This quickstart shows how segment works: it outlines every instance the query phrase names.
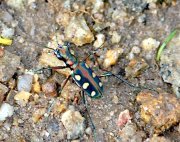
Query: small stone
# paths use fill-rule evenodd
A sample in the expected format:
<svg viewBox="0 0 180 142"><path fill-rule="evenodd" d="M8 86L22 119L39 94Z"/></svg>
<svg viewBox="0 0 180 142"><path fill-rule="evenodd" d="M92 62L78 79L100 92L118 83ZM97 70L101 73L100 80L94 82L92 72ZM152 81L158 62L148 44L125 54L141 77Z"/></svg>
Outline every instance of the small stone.
<svg viewBox="0 0 180 142"><path fill-rule="evenodd" d="M4 56L0 58L0 80L1 82L5 82L9 80L14 74L16 71L17 67L21 66L20 65L20 57L14 54L12 54L5 50Z"/></svg>
<svg viewBox="0 0 180 142"><path fill-rule="evenodd" d="M97 38L93 45L96 49L100 47L104 44L105 39L105 35L103 34L97 34L96 37Z"/></svg>
<svg viewBox="0 0 180 142"><path fill-rule="evenodd" d="M136 54L140 54L141 50L138 46L133 46L130 53L129 52L128 59L130 60L134 59L134 58L139 55Z"/></svg>
<svg viewBox="0 0 180 142"><path fill-rule="evenodd" d="M151 127L149 131L151 132L153 128L154 132L154 133L159 134L168 129L172 126L180 121L180 107L179 100L175 97L170 94L164 93L157 96L154 96L153 94L146 92L140 92L137 96L136 100L141 104L140 109L141 118L143 119L145 123L149 124Z"/></svg>
<svg viewBox="0 0 180 142"><path fill-rule="evenodd" d="M93 14L96 13L103 12L104 10L104 1L102 0L91 0L92 4L93 4L93 8L92 12Z"/></svg>
<svg viewBox="0 0 180 142"><path fill-rule="evenodd" d="M131 118L129 110L125 110L121 112L118 119L117 124L119 127L124 126L127 122L131 122L132 116Z"/></svg>
<svg viewBox="0 0 180 142"><path fill-rule="evenodd" d="M92 134L92 130L89 126L87 129L86 127L85 133L90 136Z"/></svg>
<svg viewBox="0 0 180 142"><path fill-rule="evenodd" d="M61 103L63 104L56 104L56 105L53 110L54 111L57 113L61 113L67 110L67 104L65 103Z"/></svg>
<svg viewBox="0 0 180 142"><path fill-rule="evenodd" d="M33 76L29 74L25 74L23 75L18 77L18 79L17 88L19 92L22 91L30 92L32 87Z"/></svg>
<svg viewBox="0 0 180 142"><path fill-rule="evenodd" d="M118 60L119 56L123 53L123 49L121 48L115 48L117 49L109 50L106 52L106 56L104 60L103 66L105 67L103 68L107 68L111 66L111 65L115 65Z"/></svg>
<svg viewBox="0 0 180 142"><path fill-rule="evenodd" d="M124 142L130 142L128 141L135 142L142 142L143 140L146 136L146 134L142 131L138 131L138 130L135 124L131 123L127 123L119 133L121 141Z"/></svg>
<svg viewBox="0 0 180 142"><path fill-rule="evenodd" d="M91 43L94 39L94 37L93 33L92 33L87 25L87 24L83 16L81 15L77 15L79 16L75 16L71 17L69 22L65 27L65 36L66 40L67 40L73 43L77 46L81 46L87 43Z"/></svg>
<svg viewBox="0 0 180 142"><path fill-rule="evenodd" d="M22 91L20 92L14 96L15 101L16 100L19 105L24 106L28 103L29 97L32 95L28 92Z"/></svg>
<svg viewBox="0 0 180 142"><path fill-rule="evenodd" d="M121 38L121 36L117 33L119 32L113 31L111 41L113 44L116 44L120 42Z"/></svg>
<svg viewBox="0 0 180 142"><path fill-rule="evenodd" d="M8 131L12 130L11 129L11 124L9 123L4 123L4 128Z"/></svg>
<svg viewBox="0 0 180 142"><path fill-rule="evenodd" d="M36 110L35 111L32 116L32 119L34 123L40 122L39 121L43 116L45 114L46 110L45 108L40 108Z"/></svg>
<svg viewBox="0 0 180 142"><path fill-rule="evenodd" d="M145 25L147 16L144 14L142 14L142 15L138 17L138 22L140 23L144 23Z"/></svg>
<svg viewBox="0 0 180 142"><path fill-rule="evenodd" d="M141 46L144 50L148 52L154 50L155 50L159 47L160 43L160 42L155 39L151 38L146 38L148 39L144 39L141 44Z"/></svg>
<svg viewBox="0 0 180 142"><path fill-rule="evenodd" d="M11 117L13 114L14 110L13 106L10 105L6 103L3 103L0 108L0 121L2 121L6 120L7 117Z"/></svg>
<svg viewBox="0 0 180 142"><path fill-rule="evenodd" d="M5 26L4 26L2 31L1 32L1 36L7 38L12 38L13 37L15 30L14 32L14 28L9 28Z"/></svg>
<svg viewBox="0 0 180 142"><path fill-rule="evenodd" d="M134 54L139 54L141 51L140 47L136 46L133 46L131 52L136 53Z"/></svg>
<svg viewBox="0 0 180 142"><path fill-rule="evenodd" d="M34 76L33 90L35 93L40 93L41 89L40 83L39 83L38 79L38 75L36 73Z"/></svg>
<svg viewBox="0 0 180 142"><path fill-rule="evenodd" d="M3 102L5 96L4 95L8 92L8 88L4 85L0 83L0 107L2 102Z"/></svg>
<svg viewBox="0 0 180 142"><path fill-rule="evenodd" d="M119 100L117 96L115 95L114 94L112 101L113 103L118 104Z"/></svg>
<svg viewBox="0 0 180 142"><path fill-rule="evenodd" d="M66 112L62 114L62 116L61 120L63 124L67 131L67 139L74 139L78 138L81 134L82 136L84 132L84 126L85 128L84 121L85 120L78 111L71 110L67 110Z"/></svg>
<svg viewBox="0 0 180 142"><path fill-rule="evenodd" d="M6 2L8 6L9 6L18 10L20 10L24 9L24 4L25 0L7 0L7 2Z"/></svg>
<svg viewBox="0 0 180 142"><path fill-rule="evenodd" d="M57 88L56 83L52 80L48 80L47 82L42 85L42 91L46 94L44 95L50 96L54 96L52 97L57 96L57 90L56 92Z"/></svg>
<svg viewBox="0 0 180 142"><path fill-rule="evenodd" d="M142 72L148 68L149 66L143 58L134 58L131 60L130 61L127 67L125 69L127 78L128 77L135 77L139 76Z"/></svg>

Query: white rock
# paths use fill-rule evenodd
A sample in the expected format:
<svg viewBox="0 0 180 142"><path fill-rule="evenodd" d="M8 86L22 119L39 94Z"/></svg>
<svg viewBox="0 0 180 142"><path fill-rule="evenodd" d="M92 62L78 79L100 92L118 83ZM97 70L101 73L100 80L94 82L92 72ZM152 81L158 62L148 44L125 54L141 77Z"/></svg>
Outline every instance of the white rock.
<svg viewBox="0 0 180 142"><path fill-rule="evenodd" d="M8 6L13 7L11 8L20 9L18 10L23 9L24 9L24 4L25 0L7 0L7 2L6 2Z"/></svg>
<svg viewBox="0 0 180 142"><path fill-rule="evenodd" d="M141 47L146 51L150 51L155 50L159 47L160 43L160 42L155 39L151 38L146 38L148 39L144 39L141 44Z"/></svg>
<svg viewBox="0 0 180 142"><path fill-rule="evenodd" d="M91 0L93 4L93 8L92 13L103 12L104 8L104 1L102 0Z"/></svg>
<svg viewBox="0 0 180 142"><path fill-rule="evenodd" d="M97 34L96 37L97 38L93 45L95 48L98 48L102 46L105 40L105 35L103 34Z"/></svg>
<svg viewBox="0 0 180 142"><path fill-rule="evenodd" d="M3 103L0 108L0 121L4 121L7 117L11 117L13 114L14 110L13 106L10 105L6 103Z"/></svg>
<svg viewBox="0 0 180 142"><path fill-rule="evenodd" d="M75 139L77 138L84 133L84 117L82 117L80 113L77 111L69 110L64 113L63 114L61 120L63 124L67 131L67 139Z"/></svg>
<svg viewBox="0 0 180 142"><path fill-rule="evenodd" d="M121 36L115 31L113 31L111 41L113 44L118 43L120 42L121 38Z"/></svg>
<svg viewBox="0 0 180 142"><path fill-rule="evenodd" d="M83 44L90 43L94 40L94 36L92 32L90 30L86 22L85 18L81 15L77 16L74 16L70 18L68 25L65 26L65 36L66 40L67 40L73 43L78 46L82 46Z"/></svg>
<svg viewBox="0 0 180 142"><path fill-rule="evenodd" d="M18 82L17 87L18 91L23 91L30 92L32 87L33 76L29 74L25 74L23 75L18 77Z"/></svg>
<svg viewBox="0 0 180 142"><path fill-rule="evenodd" d="M14 98L17 102L19 105L24 106L28 103L29 98L32 94L28 92L22 91L20 92L14 96Z"/></svg>

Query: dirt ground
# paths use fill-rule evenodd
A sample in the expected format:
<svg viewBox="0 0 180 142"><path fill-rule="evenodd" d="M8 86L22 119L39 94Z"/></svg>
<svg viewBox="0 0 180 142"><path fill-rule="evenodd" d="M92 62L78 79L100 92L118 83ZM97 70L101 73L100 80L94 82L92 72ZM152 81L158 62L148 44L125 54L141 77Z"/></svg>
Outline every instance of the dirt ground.
<svg viewBox="0 0 180 142"><path fill-rule="evenodd" d="M90 30L94 36L94 40L81 45L72 43L72 49L80 62L87 56L90 51L94 50L93 44L96 39L96 34L103 34L105 37L104 46L97 52L99 64L93 56L87 60L88 65L92 68L97 75L104 73L103 68L116 74L119 73L129 80L132 84L146 86L171 94L170 96L176 97L171 88L171 85L164 82L159 73L159 66L155 59L157 48L152 52L150 59L146 57L146 53L142 49L140 54L133 55L145 60L146 68L141 67L141 63L137 65L135 69L130 69L131 76L127 76L127 69L131 60L130 53L135 45L141 49L141 44L144 39L152 38L162 43L172 30L176 28L180 22L180 16L179 12L180 6L180 1L167 1L154 3L143 0L132 1L128 0L114 0L102 1L105 7L101 10L93 13L95 0L90 0L86 1L82 0L77 1L71 0L64 0L60 2L49 0L41 0L23 1L19 7L13 6L13 2L9 0L2 0L0 3L0 20L8 27L14 30L14 34L10 37L13 41L12 45L3 48L12 54L20 57L20 63L11 78L6 81L1 81L9 90L5 93L3 101L9 103L14 107L14 111L13 115L4 121L0 121L0 141L11 142L17 141L18 142L46 142L71 141L75 142L82 141L114 142L129 141L139 142L144 141L172 141L176 142L180 141L178 120L169 127L157 134L151 124L147 124L141 117L140 104L136 101L138 93L142 91L151 92L154 96L158 96L158 93L146 89L141 90L131 87L112 76L110 77L100 78L104 86L103 98L97 99L93 99L87 96L88 107L91 118L96 128L96 132L87 131L92 127L79 89L73 80L70 80L68 95L72 95L71 99L57 98L56 95L45 95L44 91L36 93L29 91L31 95L26 105L19 105L14 99L7 100L7 96L15 96L18 92L17 83L18 77L24 74L26 69L27 70L43 67L39 60L42 54L43 46L48 44L53 36L58 33L66 38L65 33L66 26L57 23L57 18L59 14L64 12L60 8L61 4L65 2L71 6L71 12L76 5L84 6L90 14L79 11L84 17ZM62 120L62 115L72 108L81 114L85 121L83 122L85 131L77 136L67 139L68 131ZM57 112L53 110L48 117L43 115L36 121L32 120L35 110L47 109L49 105L54 99L58 100L60 104L66 104L63 111ZM45 83L50 79L56 82L56 90L60 89L60 85L65 77L55 71L45 70L42 74L38 74L39 78L40 86ZM119 48L123 49L123 53L118 56L118 60L113 64L105 68L103 62L106 58L106 51ZM117 123L119 114L127 109L130 112L131 120L128 120L128 124L120 127ZM116 31L121 37L120 41L116 42L112 42L112 37ZM95 30L94 26L96 22L94 19L102 21L103 25L100 25L100 30ZM10 89L9 81L12 77L15 81L14 89ZM137 76L135 72L137 67L141 68L140 69ZM57 77L61 78L58 81ZM94 138L93 134L97 135ZM7 12L9 16L5 15Z"/></svg>

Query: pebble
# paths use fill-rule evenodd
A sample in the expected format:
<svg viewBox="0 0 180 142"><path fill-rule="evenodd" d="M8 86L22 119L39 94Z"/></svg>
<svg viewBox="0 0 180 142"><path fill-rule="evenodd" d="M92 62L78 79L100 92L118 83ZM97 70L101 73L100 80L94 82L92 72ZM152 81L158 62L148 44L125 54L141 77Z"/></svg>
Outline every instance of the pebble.
<svg viewBox="0 0 180 142"><path fill-rule="evenodd" d="M39 84L38 78L39 78L37 74L34 74L34 78L33 81L34 79L33 88L33 92L38 93L40 93L41 89L40 82Z"/></svg>
<svg viewBox="0 0 180 142"><path fill-rule="evenodd" d="M120 42L121 38L121 36L117 33L119 32L113 31L111 41L113 44L116 44Z"/></svg>
<svg viewBox="0 0 180 142"><path fill-rule="evenodd" d="M136 125L133 123L127 123L123 129L121 130L120 130L119 134L122 142L130 142L128 141L135 142L142 142L143 140L144 137L145 139L146 135L144 132L140 131L138 131Z"/></svg>
<svg viewBox="0 0 180 142"><path fill-rule="evenodd" d="M18 93L14 96L14 98L17 102L18 104L22 106L26 106L26 105L28 102L29 98L32 94L28 92L22 91Z"/></svg>
<svg viewBox="0 0 180 142"><path fill-rule="evenodd" d="M125 69L126 75L128 77L136 77L140 75L143 71L149 67L149 66L144 59L139 57L140 58L134 58L131 60L130 61L128 65Z"/></svg>
<svg viewBox="0 0 180 142"><path fill-rule="evenodd" d="M128 59L131 60L135 58L139 53L140 55L141 49L137 46L133 46L130 53L128 55Z"/></svg>
<svg viewBox="0 0 180 142"><path fill-rule="evenodd" d="M75 44L77 46L81 46L85 44L90 43L94 40L94 36L92 32L90 30L83 16L81 15L77 16L75 16L71 17L69 22L68 25L65 26L65 36L66 40L71 42Z"/></svg>
<svg viewBox="0 0 180 142"><path fill-rule="evenodd" d="M112 99L112 101L114 104L118 104L119 100L117 96L115 94Z"/></svg>
<svg viewBox="0 0 180 142"><path fill-rule="evenodd" d="M40 122L39 121L45 113L46 111L46 109L44 108L40 108L34 111L36 112L33 112L32 119L34 123Z"/></svg>
<svg viewBox="0 0 180 142"><path fill-rule="evenodd" d="M107 51L105 57L103 65L105 69L106 68L107 68L111 66L116 64L118 60L118 59L123 52L123 49L121 48L114 48L116 49L109 50Z"/></svg>
<svg viewBox="0 0 180 142"><path fill-rule="evenodd" d="M9 6L15 9L20 10L24 9L24 1L26 0L7 0L6 2L8 6Z"/></svg>
<svg viewBox="0 0 180 142"><path fill-rule="evenodd" d="M10 105L7 103L3 103L0 108L0 121L2 121L6 120L7 117L11 117L12 116L14 111L14 107Z"/></svg>
<svg viewBox="0 0 180 142"><path fill-rule="evenodd" d="M96 49L100 47L104 44L105 40L105 35L103 34L97 34L96 37L97 38L93 45Z"/></svg>
<svg viewBox="0 0 180 142"><path fill-rule="evenodd" d="M90 30L83 15L77 15L73 14L73 15L67 12L62 12L57 16L56 20L60 25L64 27L65 39L65 40L73 43L78 46L81 46L87 43L91 43L94 39L94 35L93 34Z"/></svg>
<svg viewBox="0 0 180 142"><path fill-rule="evenodd" d="M62 114L62 116L61 120L63 124L67 131L67 139L75 139L79 137L81 135L83 135L84 131L84 126L85 128L84 122L85 118L81 116L80 112L72 110L67 110L66 112Z"/></svg>
<svg viewBox="0 0 180 142"><path fill-rule="evenodd" d="M5 95L8 91L9 89L4 85L0 83L0 107L2 102L3 102Z"/></svg>
<svg viewBox="0 0 180 142"><path fill-rule="evenodd" d="M0 58L0 80L1 82L5 82L9 80L11 77L12 79L12 77L16 71L17 67L21 66L20 65L20 57L5 50L5 52L4 56Z"/></svg>
<svg viewBox="0 0 180 142"><path fill-rule="evenodd" d="M150 126L149 130L152 134L152 128L154 132L154 133L159 134L170 128L172 126L176 124L180 121L180 106L179 101L177 98L170 94L164 93L162 93L157 96L156 96L153 94L146 92L140 92L137 96L136 101L141 104L140 109L141 119Z"/></svg>
<svg viewBox="0 0 180 142"><path fill-rule="evenodd" d="M17 88L19 92L22 91L30 92L32 87L33 77L33 76L29 74L25 74L23 75L18 77L18 79Z"/></svg>
<svg viewBox="0 0 180 142"><path fill-rule="evenodd" d="M56 83L52 80L48 80L47 82L42 85L42 90L45 94L47 96L53 96L51 97L57 96L57 88Z"/></svg>
<svg viewBox="0 0 180 142"><path fill-rule="evenodd" d="M160 43L160 42L155 39L151 38L146 38L148 39L145 39L142 41L141 46L143 49L143 50L148 52L154 50L155 50L159 47Z"/></svg>
<svg viewBox="0 0 180 142"><path fill-rule="evenodd" d="M104 10L104 1L102 0L92 0L93 8L92 13L95 14L93 13L103 12Z"/></svg>
<svg viewBox="0 0 180 142"><path fill-rule="evenodd" d="M128 111L127 109L123 111L119 114L118 122L117 120L117 125L120 127L125 125L126 123L131 122L132 117L130 115L129 109Z"/></svg>
<svg viewBox="0 0 180 142"><path fill-rule="evenodd" d="M1 32L1 36L5 38L12 38L15 32L14 28L10 28L1 21L0 20L0 24L2 28Z"/></svg>
<svg viewBox="0 0 180 142"><path fill-rule="evenodd" d="M87 129L86 127L85 133L90 136L92 134L92 130L89 126Z"/></svg>

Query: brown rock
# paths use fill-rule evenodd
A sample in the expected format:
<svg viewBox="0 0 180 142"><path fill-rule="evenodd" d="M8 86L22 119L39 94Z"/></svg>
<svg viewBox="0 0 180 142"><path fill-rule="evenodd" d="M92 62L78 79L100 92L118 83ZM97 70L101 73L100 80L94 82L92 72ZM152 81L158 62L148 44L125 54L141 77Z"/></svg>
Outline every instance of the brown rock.
<svg viewBox="0 0 180 142"><path fill-rule="evenodd" d="M132 59L129 63L129 64L125 69L127 78L128 77L136 77L142 73L148 66L148 65L144 59L142 58L136 58Z"/></svg>
<svg viewBox="0 0 180 142"><path fill-rule="evenodd" d="M57 90L56 92L57 87L55 82L52 80L47 81L45 84L42 85L42 91L46 94L44 95L50 96L54 96L52 97L57 96Z"/></svg>
<svg viewBox="0 0 180 142"><path fill-rule="evenodd" d="M151 124L150 125L154 131L154 133L158 133L157 134L161 133L180 121L180 107L179 100L175 97L170 94L164 93L157 96L154 96L150 93L144 92L140 92L136 98L139 103L141 103L140 109L141 117L147 124Z"/></svg>

